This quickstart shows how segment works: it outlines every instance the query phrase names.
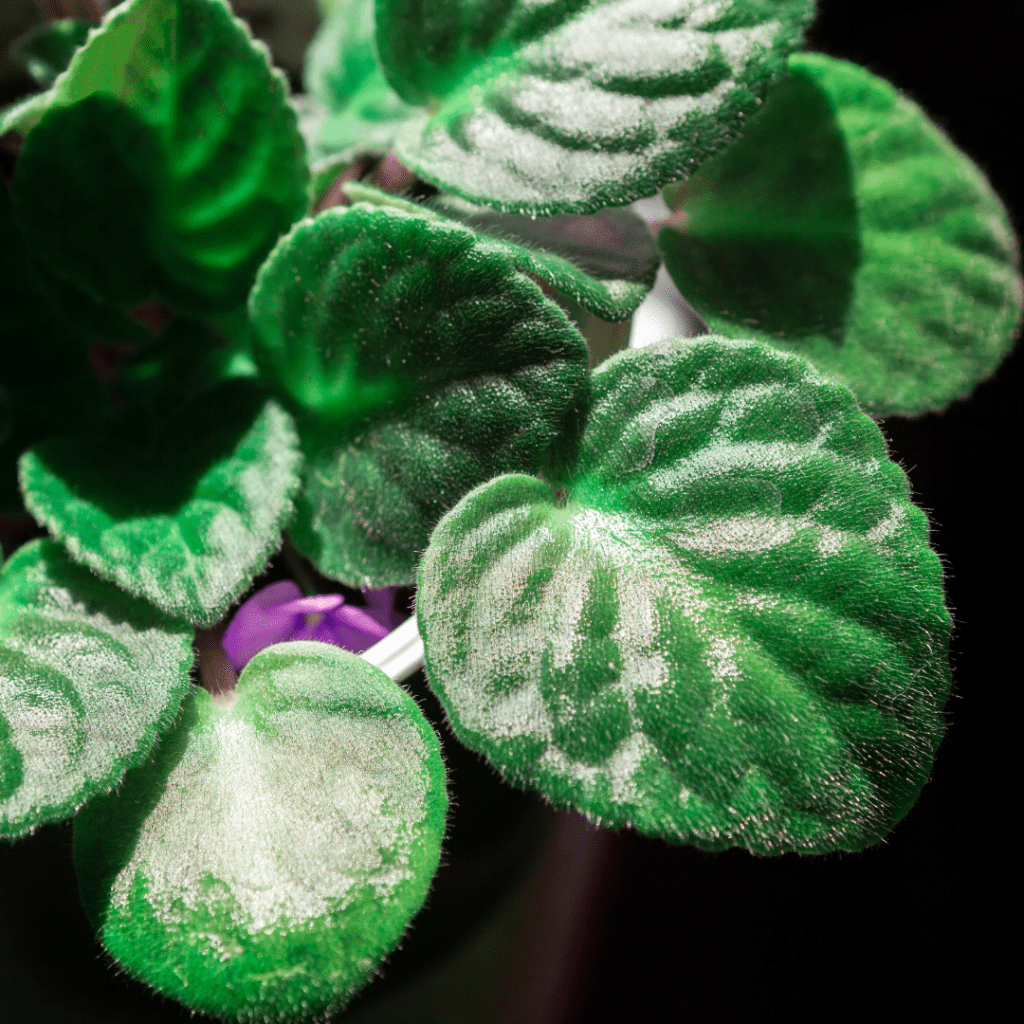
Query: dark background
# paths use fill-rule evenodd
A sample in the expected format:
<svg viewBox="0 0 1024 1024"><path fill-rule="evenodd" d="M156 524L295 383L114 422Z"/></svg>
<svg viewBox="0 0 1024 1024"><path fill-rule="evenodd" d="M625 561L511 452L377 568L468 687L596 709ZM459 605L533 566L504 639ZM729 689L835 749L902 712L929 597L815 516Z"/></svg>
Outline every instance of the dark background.
<svg viewBox="0 0 1024 1024"><path fill-rule="evenodd" d="M1014 934L1008 867L1018 856L1012 834L1015 806L1003 752L1016 740L1013 698L1021 670L1008 661L1018 641L1020 510L1010 499L1021 462L1019 399L1024 361L1018 352L969 398L940 414L883 423L895 457L908 472L918 501L932 516L934 544L947 566L948 597L956 622L953 649L955 694L948 707L950 726L930 781L915 808L884 843L862 854L764 859L739 851L710 855L628 834L603 841L571 937L578 954L561 976L561 992L542 1007L492 1017L483 1010L445 1009L442 998L416 1012L396 1012L394 1020L682 1020L701 1013L725 1018L839 1015L910 1011L920 1016L966 997L978 1013L1005 983L1007 941L995 926L1003 916ZM915 0L822 0L809 47L853 60L893 82L922 105L987 172L1021 230L1024 213L1020 159L1015 142L1022 120L1019 73L1024 3L983 0L951 11ZM108 971L74 900L67 827L54 825L13 846L0 846L0 1018L5 1022L184 1021L189 1017ZM473 763L461 762L454 773L484 791L492 818L465 825L464 834L517 850L524 830L549 836L553 820L564 844L585 832L537 810L531 796L495 796ZM423 920L383 983L371 987L361 1005L399 985L445 941L444 928ZM481 975L502 962L504 985L552 968L542 943L531 951L500 940L478 956ZM492 881L512 878L514 856L483 871Z"/></svg>

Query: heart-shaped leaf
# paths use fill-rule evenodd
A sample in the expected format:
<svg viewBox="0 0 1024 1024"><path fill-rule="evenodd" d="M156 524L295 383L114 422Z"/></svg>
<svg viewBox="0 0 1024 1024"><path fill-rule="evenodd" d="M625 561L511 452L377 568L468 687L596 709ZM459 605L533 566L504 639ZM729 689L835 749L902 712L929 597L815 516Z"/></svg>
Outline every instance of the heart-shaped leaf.
<svg viewBox="0 0 1024 1024"><path fill-rule="evenodd" d="M447 805L444 770L437 738L412 699L378 669L354 655L323 643L299 642L272 646L255 657L242 673L236 693L216 698L193 688L177 728L162 738L151 761L129 775L116 795L92 802L75 821L74 856L84 905L107 949L126 970L195 1010L239 1021L323 1019L366 983L421 906L438 863Z"/></svg>
<svg viewBox="0 0 1024 1024"><path fill-rule="evenodd" d="M909 501L906 477L887 457L884 439L844 386L818 374L805 361L756 343L711 338L670 342L614 356L592 373L593 401L577 460L557 493L539 479L508 474L477 488L440 521L420 567L417 607L429 678L458 737L510 777L613 827L630 824L647 833L712 849L738 844L763 853L860 848L881 838L910 807L929 773L949 686L947 655L950 621L944 605L940 562L929 548L927 518Z"/></svg>
<svg viewBox="0 0 1024 1024"><path fill-rule="evenodd" d="M628 209L607 209L588 216L564 214L549 218L535 218L501 213L444 195L420 205L357 182L345 183L344 190L353 201L408 210L422 215L429 212L469 226L487 246L505 254L517 269L534 277L572 299L604 320L619 321L629 318L652 288L662 258L644 221Z"/></svg>
<svg viewBox="0 0 1024 1024"><path fill-rule="evenodd" d="M27 833L41 824L66 818L90 798L114 788L126 770L146 758L159 732L171 724L186 690L192 661L192 628L127 595L71 561L57 543L36 540L17 550L0 573L0 837L11 838Z"/></svg>
<svg viewBox="0 0 1024 1024"><path fill-rule="evenodd" d="M659 235L668 269L682 292L715 331L734 337L755 337L804 356L849 385L873 414L916 413L939 407L964 394L993 371L1014 340L1024 298L1017 245L1006 212L978 168L909 100L863 68L815 53L791 56L789 76L773 88L766 106L736 145L703 167L682 193L685 230L663 229Z"/></svg>
<svg viewBox="0 0 1024 1024"><path fill-rule="evenodd" d="M402 100L387 82L376 60L374 17L374 0L352 0L336 5L327 16L307 50L304 77L306 89L328 111L317 128L310 153L316 168L329 157L333 166L365 153L384 153L390 149L399 130L411 119L419 116L419 111Z"/></svg>
<svg viewBox="0 0 1024 1024"><path fill-rule="evenodd" d="M685 178L708 155L722 149L757 107L772 76L782 71L786 54L797 45L814 8L813 0L723 0L717 3L667 0L653 4L634 0L571 0L541 5L514 0L377 0L376 25L379 58L391 84L407 102L430 108L406 128L395 146L399 157L425 179L464 198L516 213L586 213L649 196L664 184Z"/></svg>
<svg viewBox="0 0 1024 1024"><path fill-rule="evenodd" d="M127 307L157 293L176 306L202 312L229 308L244 301L256 270L280 234L305 211L308 171L285 81L222 0L131 0L111 13L56 82L44 116L29 133L15 171L13 190L16 213L32 246L47 265L96 296Z"/></svg>
<svg viewBox="0 0 1024 1024"><path fill-rule="evenodd" d="M262 268L250 301L251 319L259 337L255 355L296 410L308 466L291 535L297 547L327 575L361 588L411 583L417 561L438 518L469 489L498 472L536 469L585 376L587 345L562 312L497 249L464 227L427 214L357 206L330 210L293 228Z"/></svg>
<svg viewBox="0 0 1024 1024"><path fill-rule="evenodd" d="M171 417L150 439L130 440L121 435L67 435L40 443L20 458L20 482L27 509L64 544L74 559L163 610L198 625L214 624L243 592L280 544L280 532L294 513L292 502L300 482L301 454L292 418L275 402L269 401L249 382L231 380Z"/></svg>

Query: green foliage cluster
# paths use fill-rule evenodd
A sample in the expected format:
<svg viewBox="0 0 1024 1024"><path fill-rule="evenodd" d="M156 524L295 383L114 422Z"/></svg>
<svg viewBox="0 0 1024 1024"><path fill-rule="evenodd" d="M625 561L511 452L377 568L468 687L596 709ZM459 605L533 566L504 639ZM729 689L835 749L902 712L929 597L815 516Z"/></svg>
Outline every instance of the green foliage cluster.
<svg viewBox="0 0 1024 1024"><path fill-rule="evenodd" d="M513 782L602 823L713 849L737 845L762 853L856 850L882 839L917 799L943 731L950 623L927 523L870 414L922 413L970 392L1011 346L1023 303L1018 250L1004 210L981 173L916 106L863 68L799 50L812 0L430 0L335 0L308 52L302 103L224 0L125 0L97 26L55 22L18 44L40 90L0 113L0 129L22 145L0 196L0 512L31 515L51 535L8 554L0 579L0 836L12 839L72 814L82 899L104 945L127 970L194 1009L233 1020L295 1020L337 1011L370 978L422 904L439 860L448 800L438 740L411 697L369 662L321 643L274 644L252 659L234 688L212 694L196 686L192 638L223 622L288 534L321 575L355 588L415 583L428 678L459 738ZM661 261L714 333L619 355L592 369L580 323L628 320L650 289ZM655 238L626 204L665 189L674 212ZM405 167L402 196L371 185L376 166Z"/></svg>

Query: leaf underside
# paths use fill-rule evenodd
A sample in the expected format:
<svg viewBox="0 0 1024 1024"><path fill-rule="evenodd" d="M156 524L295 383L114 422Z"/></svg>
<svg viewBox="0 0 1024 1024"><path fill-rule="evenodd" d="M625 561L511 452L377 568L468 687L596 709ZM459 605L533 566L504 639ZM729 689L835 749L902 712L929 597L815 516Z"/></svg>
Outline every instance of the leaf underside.
<svg viewBox="0 0 1024 1024"><path fill-rule="evenodd" d="M505 777L604 823L711 849L739 845L763 853L857 849L879 840L910 807L929 773L949 686L947 655L950 621L944 605L940 564L928 546L926 516L910 502L905 474L887 459L883 437L843 385L818 375L802 360L756 343L709 337L616 355L593 372L593 400L578 459L556 492L539 479L509 474L477 488L440 521L419 569L417 607L429 678L459 739L488 758Z"/></svg>
<svg viewBox="0 0 1024 1024"><path fill-rule="evenodd" d="M186 690L192 661L192 628L123 593L71 561L56 542L36 540L20 548L5 565L0 580L0 838L16 838L42 824L67 818L86 801L115 787L127 769L145 760L159 732L171 724Z"/></svg>
<svg viewBox="0 0 1024 1024"><path fill-rule="evenodd" d="M303 461L294 424L289 414L246 381L233 381L203 395L201 400L178 411L150 440L137 441L122 435L66 435L45 441L25 453L20 460L20 480L26 508L65 545L73 558L130 593L198 626L214 624L244 591L280 544L280 533L291 517Z"/></svg>
<svg viewBox="0 0 1024 1024"><path fill-rule="evenodd" d="M944 406L992 373L1013 342L1020 320L1024 290L1019 271L1019 250L1005 210L980 171L914 103L862 68L815 53L791 56L789 76L773 88L765 108L731 150L704 165L683 193L685 232L665 228L658 234L668 268L680 290L716 332L733 337L754 337L806 357L825 372L847 382L868 412L914 414Z"/></svg>
<svg viewBox="0 0 1024 1024"><path fill-rule="evenodd" d="M813 0L728 0L714 4L696 4L691 0L668 0L653 6L626 0L563 0L538 6L515 0L442 0L425 5L418 0L378 0L376 12L377 47L384 72L402 99L428 109L403 129L394 147L402 161L435 186L466 199L520 214L585 213L646 197L665 184L688 177L705 157L722 149L754 113L772 77L783 71L786 54L797 45L814 9Z"/></svg>
<svg viewBox="0 0 1024 1024"><path fill-rule="evenodd" d="M161 738L152 760L128 775L118 793L92 802L75 820L74 857L84 906L105 947L127 971L195 1010L239 1021L324 1019L369 980L422 904L438 862L447 806L444 769L437 738L411 698L379 670L354 655L323 643L278 644L259 653L243 671L233 703L192 688L177 726Z"/></svg>
<svg viewBox="0 0 1024 1024"><path fill-rule="evenodd" d="M29 132L15 171L13 193L16 214L37 254L47 265L98 298L126 308L157 294L179 308L199 312L223 311L244 301L257 268L281 233L305 211L308 174L303 147L282 75L271 68L265 52L221 0L134 0L113 11L54 84L40 122Z"/></svg>
<svg viewBox="0 0 1024 1024"><path fill-rule="evenodd" d="M587 345L560 310L499 251L466 228L427 214L357 206L332 209L293 228L262 268L250 304L261 368L295 410L308 465L291 535L297 547L325 574L357 587L412 583L419 556L437 519L469 489L499 472L535 470L585 377Z"/></svg>

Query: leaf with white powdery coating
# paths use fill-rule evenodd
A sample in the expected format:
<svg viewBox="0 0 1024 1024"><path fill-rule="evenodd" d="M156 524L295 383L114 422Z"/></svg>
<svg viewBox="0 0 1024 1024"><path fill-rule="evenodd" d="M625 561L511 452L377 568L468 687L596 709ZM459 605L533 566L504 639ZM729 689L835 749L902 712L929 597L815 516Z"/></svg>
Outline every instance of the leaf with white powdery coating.
<svg viewBox="0 0 1024 1024"><path fill-rule="evenodd" d="M159 732L171 724L188 686L192 657L192 628L127 595L71 561L57 543L43 540L23 546L7 561L0 576L0 838L16 838L42 824L67 818L89 799L116 786L126 771L146 758Z"/></svg>
<svg viewBox="0 0 1024 1024"><path fill-rule="evenodd" d="M243 302L258 267L278 237L305 211L308 174L303 147L283 76L271 68L266 52L222 0L131 0L108 15L56 82L40 121L29 132L16 168L12 190L15 212L31 245L46 264L95 296L121 306L131 306L157 293L174 306L197 312L222 311Z"/></svg>
<svg viewBox="0 0 1024 1024"><path fill-rule="evenodd" d="M388 79L404 100L430 109L404 129L395 146L399 158L427 181L464 198L516 213L585 213L647 197L664 185L687 177L706 156L723 149L757 107L772 77L783 71L786 54L799 45L803 29L814 13L813 0L641 0L558 0L541 4L512 0L376 0L377 51Z"/></svg>
<svg viewBox="0 0 1024 1024"><path fill-rule="evenodd" d="M288 413L249 382L236 380L218 386L179 411L148 438L129 438L119 435L63 435L38 444L20 458L19 475L26 508L64 544L74 559L128 591L195 625L212 625L228 610L279 547L281 531L294 513L292 501L299 487L302 457L294 424Z"/></svg>
<svg viewBox="0 0 1024 1024"><path fill-rule="evenodd" d="M115 795L92 802L75 820L74 855L83 904L104 945L127 971L195 1010L242 1022L327 1018L368 981L421 906L438 863L448 802L438 739L412 699L378 669L356 656L326 644L298 641L266 648L245 667L235 693L215 698L193 687L176 729L162 737L152 760L129 775Z"/></svg>
<svg viewBox="0 0 1024 1024"><path fill-rule="evenodd" d="M914 414L942 407L991 374L1014 341L1024 303L1018 245L1006 212L982 173L912 101L900 96L893 86L855 65L818 54L795 54L789 59L790 75L773 88L765 107L738 143L721 156L706 163L681 192L685 230L663 229L658 238L676 285L716 332L735 337L754 337L805 357L852 388L863 406L874 415Z"/></svg>
<svg viewBox="0 0 1024 1024"><path fill-rule="evenodd" d="M536 470L584 380L587 360L586 343L557 306L503 254L466 227L427 214L358 206L335 208L299 225L281 242L262 269L249 304L256 337L255 355L265 374L294 409L307 460L303 489L290 535L298 548L326 575L354 586L373 587L410 583L434 523L469 489L499 472Z"/></svg>
<svg viewBox="0 0 1024 1024"><path fill-rule="evenodd" d="M844 386L818 374L805 361L760 344L711 337L615 355L592 374L593 399L578 458L556 493L541 480L509 474L473 490L437 527L419 569L417 607L429 678L459 739L483 754L508 778L613 827L631 825L647 833L713 850L738 844L761 853L858 849L877 841L907 812L928 777L949 690L949 626L939 561L929 548L926 516L911 503L905 474L888 460L884 439Z"/></svg>

